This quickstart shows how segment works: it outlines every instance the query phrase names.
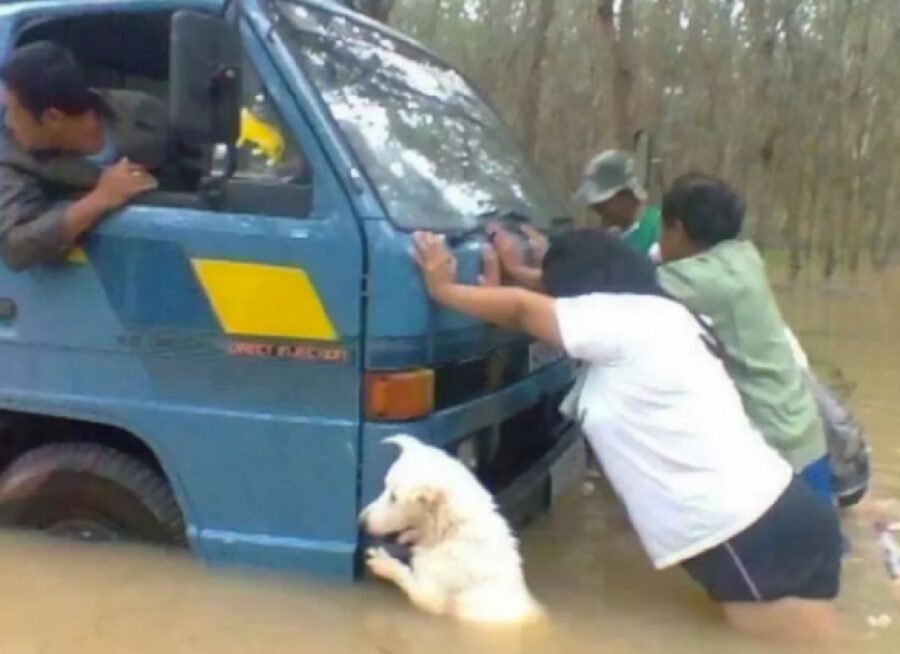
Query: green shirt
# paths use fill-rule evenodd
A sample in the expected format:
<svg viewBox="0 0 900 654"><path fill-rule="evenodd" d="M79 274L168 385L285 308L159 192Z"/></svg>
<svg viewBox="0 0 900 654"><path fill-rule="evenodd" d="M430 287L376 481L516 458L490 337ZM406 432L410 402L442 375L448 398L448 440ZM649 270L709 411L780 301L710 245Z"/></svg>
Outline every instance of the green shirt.
<svg viewBox="0 0 900 654"><path fill-rule="evenodd" d="M659 268L659 280L665 290L692 310L710 319L715 333L725 351L724 362L741 396L746 412L765 438L798 472L826 454L825 436L814 398L793 355L778 306L767 280L764 262L751 242L732 240L723 242L696 256L665 264Z"/></svg>
<svg viewBox="0 0 900 654"><path fill-rule="evenodd" d="M638 219L622 236L624 242L637 252L648 256L652 248L659 240L661 224L661 217L660 208L653 206L645 206Z"/></svg>

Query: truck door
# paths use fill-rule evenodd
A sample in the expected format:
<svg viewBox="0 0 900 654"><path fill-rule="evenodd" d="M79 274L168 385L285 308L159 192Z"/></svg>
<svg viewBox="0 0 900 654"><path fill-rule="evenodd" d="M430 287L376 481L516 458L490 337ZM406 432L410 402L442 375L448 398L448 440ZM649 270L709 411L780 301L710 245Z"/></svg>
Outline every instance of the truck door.
<svg viewBox="0 0 900 654"><path fill-rule="evenodd" d="M245 128L239 154L236 192L216 209L182 195L169 203L165 193L109 217L64 264L19 273L0 272L0 295L16 308L0 313L0 350L3 354L6 396L27 398L40 413L53 404L55 413L109 422L141 435L158 454L178 492L193 545L210 558L350 574L355 550L360 402L360 357L363 245L353 210L295 96L254 34L245 30Z"/></svg>
<svg viewBox="0 0 900 654"><path fill-rule="evenodd" d="M235 203L243 209L214 211L134 207L104 227L88 245L89 257L99 271L111 303L133 336L158 393L187 408L160 433L164 447L177 451L178 474L185 479L198 515L191 537L212 558L254 559L253 553L300 567L346 566L355 547L360 377L357 347L361 336L362 243L352 210L289 91L258 41L247 33L247 64L245 68L245 126L236 178L247 181ZM193 353L193 343L167 343L167 334L214 334L220 345L209 354ZM278 200L284 185L297 185L296 192Z"/></svg>

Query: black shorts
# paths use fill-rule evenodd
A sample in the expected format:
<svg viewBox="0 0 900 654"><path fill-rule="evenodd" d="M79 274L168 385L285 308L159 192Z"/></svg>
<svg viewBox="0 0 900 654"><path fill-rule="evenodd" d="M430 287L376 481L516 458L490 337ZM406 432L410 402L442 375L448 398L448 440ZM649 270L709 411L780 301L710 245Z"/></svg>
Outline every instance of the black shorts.
<svg viewBox="0 0 900 654"><path fill-rule="evenodd" d="M820 501L803 481L795 477L787 489L771 508L752 526L726 542L682 564L693 579L705 588L710 597L717 602L764 602L787 598L818 600L833 600L839 592L842 544L837 512Z"/></svg>

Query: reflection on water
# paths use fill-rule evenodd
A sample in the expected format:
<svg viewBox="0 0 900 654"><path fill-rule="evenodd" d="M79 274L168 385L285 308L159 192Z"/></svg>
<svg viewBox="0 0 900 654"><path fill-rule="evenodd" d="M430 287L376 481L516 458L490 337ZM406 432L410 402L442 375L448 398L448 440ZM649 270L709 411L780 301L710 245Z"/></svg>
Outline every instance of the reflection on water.
<svg viewBox="0 0 900 654"><path fill-rule="evenodd" d="M531 527L525 535L524 552L534 592L550 607L552 625L521 632L488 634L418 614L392 589L380 585L328 586L297 579L268 577L258 572L211 572L185 555L139 549L87 547L14 534L0 535L0 577L5 588L0 606L0 654L162 653L315 652L400 654L477 652L522 653L687 654L733 652L753 654L773 651L768 647L741 642L721 625L714 609L680 571L653 574L616 503L603 488L589 496L564 497L555 513ZM864 294L802 289L781 293L785 310L811 356L855 383L850 404L866 426L875 449L876 481L882 506L900 515L891 498L900 498L900 404L896 403L900 380L900 271L864 284ZM878 556L869 518L862 514L849 517L845 525L854 542L840 604L850 630L861 643L846 647L847 652L895 654L900 648L900 595L893 597ZM884 615L892 621L888 626L869 627L868 618Z"/></svg>

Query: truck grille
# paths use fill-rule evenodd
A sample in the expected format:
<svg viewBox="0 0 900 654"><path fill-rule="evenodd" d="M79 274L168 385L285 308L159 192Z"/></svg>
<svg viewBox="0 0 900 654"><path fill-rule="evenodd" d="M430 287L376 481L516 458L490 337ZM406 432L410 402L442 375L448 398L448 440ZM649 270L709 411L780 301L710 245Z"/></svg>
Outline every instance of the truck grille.
<svg viewBox="0 0 900 654"><path fill-rule="evenodd" d="M529 356L527 343L521 343L493 351L487 355L460 362L450 363L435 367L435 409L439 410L460 404L498 390L525 378L529 372Z"/></svg>
<svg viewBox="0 0 900 654"><path fill-rule="evenodd" d="M495 495L500 492L530 468L553 448L567 425L567 421L559 412L558 407L566 391L562 391L545 397L538 403L504 421L498 425L485 428L464 437L450 447L455 455L460 445L465 442L475 453L473 471L485 487Z"/></svg>

